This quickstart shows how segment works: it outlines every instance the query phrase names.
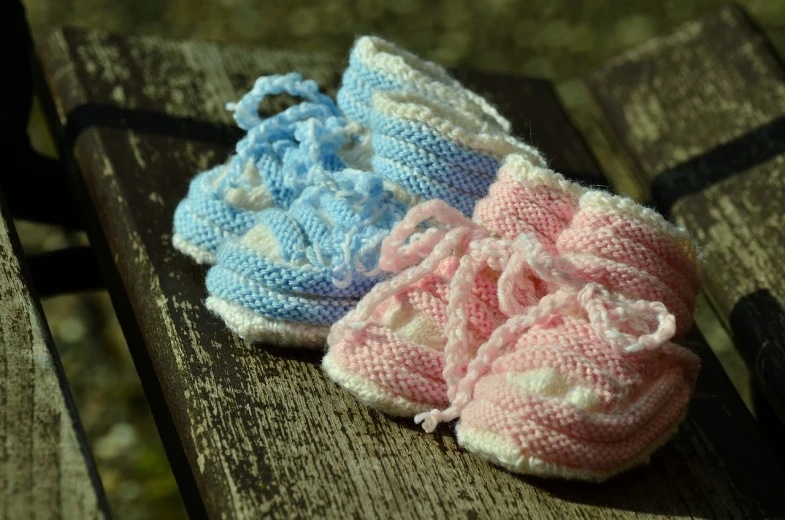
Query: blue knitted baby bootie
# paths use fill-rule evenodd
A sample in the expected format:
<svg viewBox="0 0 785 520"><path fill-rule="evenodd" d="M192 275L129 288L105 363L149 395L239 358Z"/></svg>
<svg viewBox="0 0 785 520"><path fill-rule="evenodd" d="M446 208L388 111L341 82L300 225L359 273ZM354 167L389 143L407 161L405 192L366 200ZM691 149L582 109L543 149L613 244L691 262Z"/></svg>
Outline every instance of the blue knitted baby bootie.
<svg viewBox="0 0 785 520"><path fill-rule="evenodd" d="M314 166L329 171L344 169L346 163L340 154L358 143L361 138L355 131L356 125L349 124L331 98L319 92L318 84L294 73L259 78L252 89L237 103L228 104L239 127L247 131L246 136L236 144L236 152L225 165L217 166L198 175L192 180L187 196L181 202L175 211L173 246L201 263L214 263L218 246L228 237L241 235L253 224L255 213L270 206L288 207L311 182L310 173ZM299 97L304 101L266 119L259 118L258 106L265 97L284 93Z"/></svg>
<svg viewBox="0 0 785 520"><path fill-rule="evenodd" d="M383 39L365 36L358 39L352 51L337 97L337 106L328 96L321 94L313 81L305 81L297 73L259 78L254 87L239 103L227 105L235 112L236 122L249 133L237 146L237 151L226 165L217 166L193 178L188 194L175 211L173 246L201 263L214 264L216 249L226 238L242 234L254 221L254 212L273 206L287 207L310 182L308 173L313 165L329 171L346 167L367 168L367 141L365 133L373 115L372 101L375 94L382 92L414 92L433 100L448 100L457 109L505 132L511 125L483 98L465 88L437 64L423 60ZM263 121L257 113L259 103L267 96L286 93L305 99L302 103Z"/></svg>
<svg viewBox="0 0 785 520"><path fill-rule="evenodd" d="M246 337L252 335L254 340L279 341L316 345L322 342L328 326L349 311L383 276L378 264L381 243L396 222L402 219L409 207L384 188L383 178L376 173L347 169L340 172L320 174L319 183L307 188L288 210L272 208L259 212L255 226L238 240L227 240L219 250L217 263L208 273L206 285L210 295L206 305L226 320L234 330ZM271 327L278 330L276 334L268 334ZM277 327L278 322L290 324Z"/></svg>

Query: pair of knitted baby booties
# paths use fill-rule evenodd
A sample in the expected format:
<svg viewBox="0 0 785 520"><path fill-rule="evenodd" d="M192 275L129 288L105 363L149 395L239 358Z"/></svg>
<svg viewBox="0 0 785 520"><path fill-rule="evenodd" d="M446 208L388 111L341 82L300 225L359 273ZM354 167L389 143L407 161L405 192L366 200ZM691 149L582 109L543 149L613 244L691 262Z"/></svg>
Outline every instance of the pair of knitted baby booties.
<svg viewBox="0 0 785 520"><path fill-rule="evenodd" d="M690 328L699 281L695 247L686 233L634 201L578 185L549 169L540 152L510 135L510 124L489 102L460 85L444 69L372 36L356 41L335 102L297 74L262 77L239 103L228 105L246 133L227 163L197 175L175 213L173 245L199 262L213 264L207 275L207 307L245 339L298 347L329 347L322 366L327 375L366 404L390 414L412 416L429 432L439 423L456 420L460 446L514 472L600 481L643 462L672 435L685 414L699 368L698 357L673 342ZM302 98L302 102L264 120L257 113L262 98L283 93Z"/></svg>

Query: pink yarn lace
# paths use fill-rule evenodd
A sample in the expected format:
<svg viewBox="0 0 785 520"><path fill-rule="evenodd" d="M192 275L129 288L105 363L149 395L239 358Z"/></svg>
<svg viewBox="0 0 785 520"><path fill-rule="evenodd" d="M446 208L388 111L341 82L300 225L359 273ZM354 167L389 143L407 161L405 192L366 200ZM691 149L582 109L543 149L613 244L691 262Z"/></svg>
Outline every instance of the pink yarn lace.
<svg viewBox="0 0 785 520"><path fill-rule="evenodd" d="M528 233L522 233L514 240L492 237L488 231L442 201L433 200L414 207L383 242L380 266L385 270L394 272L406 269L391 280L376 286L338 326L361 331L378 306L438 269L443 260L459 252L464 253L451 281L448 296L444 376L451 405L444 410L435 409L415 416L415 421L431 432L439 423L456 419L471 400L475 385L498 357L528 329L562 310L583 309L595 334L624 353L657 349L676 333L676 319L662 303L643 300L633 300L609 291L595 281L587 283L574 275L575 268L570 262L549 253L537 238ZM487 268L500 272L497 289L499 309L510 318L482 343L471 361L469 326L472 288L479 273ZM539 278L554 288L537 303L534 281ZM442 225L418 232L422 224L430 218Z"/></svg>

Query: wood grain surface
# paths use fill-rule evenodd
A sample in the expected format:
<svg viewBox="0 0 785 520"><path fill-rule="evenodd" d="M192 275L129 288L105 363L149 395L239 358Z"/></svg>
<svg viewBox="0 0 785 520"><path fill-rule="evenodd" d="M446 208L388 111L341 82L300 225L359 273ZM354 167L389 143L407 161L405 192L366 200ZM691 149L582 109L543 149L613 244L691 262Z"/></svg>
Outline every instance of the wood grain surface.
<svg viewBox="0 0 785 520"><path fill-rule="evenodd" d="M409 420L395 420L363 407L325 377L318 366L321 354L248 344L229 334L203 307L205 271L170 247L172 214L194 173L225 159L236 136L222 104L239 97L259 74L299 70L334 89L344 62L332 58L186 42L68 30L54 32L39 48L45 76L54 97L54 108L65 137L76 138L73 156L80 169L93 229L91 240L99 249L118 313L191 515L206 514L213 518L315 518L662 518L784 518L783 473L756 432L753 421L709 350L701 342L693 345L705 362L690 415L675 439L655 454L650 463L600 486L520 477L495 468L459 449L449 425L427 435ZM597 179L597 167L557 103L549 86L537 80L464 76L472 86L503 102L518 132L533 135L557 168Z"/></svg>
<svg viewBox="0 0 785 520"><path fill-rule="evenodd" d="M21 249L0 193L0 520L32 519L91 519L108 518L108 506L89 451L58 357L37 298L32 292Z"/></svg>
<svg viewBox="0 0 785 520"><path fill-rule="evenodd" d="M728 7L615 59L591 75L589 80L613 127L625 145L643 183L650 187L653 200L692 232L702 249L704 264L704 289L735 336L735 341L752 364L758 381L785 422L785 221L785 69L764 38L739 8Z"/></svg>

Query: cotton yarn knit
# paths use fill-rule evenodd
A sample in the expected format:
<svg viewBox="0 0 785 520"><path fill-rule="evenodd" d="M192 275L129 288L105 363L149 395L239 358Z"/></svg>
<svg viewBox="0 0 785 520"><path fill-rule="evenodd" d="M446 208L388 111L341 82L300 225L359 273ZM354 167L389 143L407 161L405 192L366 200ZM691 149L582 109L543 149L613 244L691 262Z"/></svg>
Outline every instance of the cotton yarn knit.
<svg viewBox="0 0 785 520"><path fill-rule="evenodd" d="M415 207L394 230L383 246L382 266L394 272L412 266L377 286L351 313L333 327L323 366L328 375L368 404L391 413L413 415L429 432L440 422L459 418L458 441L464 448L515 472L599 481L642 462L672 434L685 413L700 363L692 353L668 341L688 328L699 281L694 247L688 236L655 213L627 199L570 185L561 177L516 156L508 158L488 196L477 205L472 222L437 200ZM417 233L417 222L436 217L444 226Z"/></svg>
<svg viewBox="0 0 785 520"><path fill-rule="evenodd" d="M441 199L465 214L470 214L479 198L486 195L499 167L501 159L512 153L524 154L536 164L544 164L544 160L538 151L472 113L456 109L450 102L454 99L463 99L459 90L443 103L434 101L427 97L413 92L378 94L374 97L373 108L369 116L371 142L373 153L371 163L373 170L414 196L416 200ZM455 103L459 106L466 103Z"/></svg>
<svg viewBox="0 0 785 520"><path fill-rule="evenodd" d="M497 330L469 367L451 406L459 408L458 442L465 448L516 472L600 481L643 462L674 433L686 412L700 365L697 356L668 340L688 330L699 282L694 247L685 233L668 224L658 215L623 198L589 192L581 198L580 209L568 231L556 241L563 259L576 278L558 282L559 290L541 300L535 309L512 319ZM528 329L538 315L549 316ZM605 278L603 284L581 280ZM553 308L563 308L554 318Z"/></svg>
<svg viewBox="0 0 785 520"><path fill-rule="evenodd" d="M201 263L214 263L217 248L227 237L238 236L251 227L256 212L267 207L276 206L288 207L312 181L310 172L314 166L329 171L347 167L341 154L362 145L356 126L350 125L332 100L320 92L316 83L302 78L298 73L260 77L252 89L237 103L226 105L233 112L236 123L248 133L236 146L236 152L227 163L197 175L191 183L186 198L179 204L174 217L173 246ZM263 120L257 114L259 104L265 97L284 93L303 98L302 102Z"/></svg>
<svg viewBox="0 0 785 520"><path fill-rule="evenodd" d="M337 103L348 118L367 125L373 115L371 109L373 96L378 92L396 92L413 91L433 100L448 100L456 110L467 113L506 132L511 131L511 124L487 100L463 86L438 64L424 60L415 55L381 38L370 36L365 36L357 39L349 57L349 65L342 77L342 84L337 94Z"/></svg>
<svg viewBox="0 0 785 520"><path fill-rule="evenodd" d="M514 152L524 154L540 164L543 159L531 147L514 139L494 125L413 92L403 93L376 93L369 119L374 172L349 171L326 173L287 210L273 208L260 212L255 226L238 240L227 240L219 251L217 264L207 273L208 307L224 319L230 328L247 339L322 347L328 331L328 327L354 307L362 296L385 277L378 266L380 244L394 224L403 217L408 206L420 200L441 196L469 213L479 197L487 191L502 157ZM288 329L280 322L289 322L292 328ZM270 325L275 326L275 337L270 331Z"/></svg>

